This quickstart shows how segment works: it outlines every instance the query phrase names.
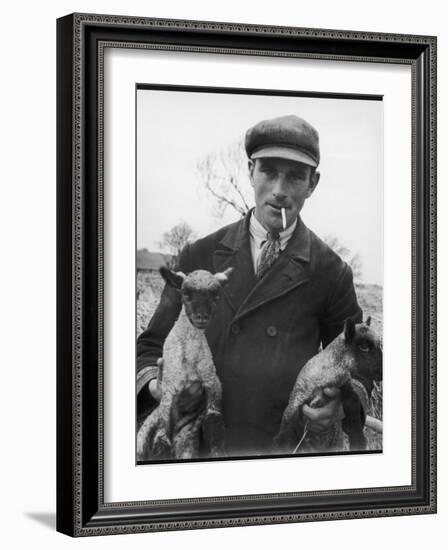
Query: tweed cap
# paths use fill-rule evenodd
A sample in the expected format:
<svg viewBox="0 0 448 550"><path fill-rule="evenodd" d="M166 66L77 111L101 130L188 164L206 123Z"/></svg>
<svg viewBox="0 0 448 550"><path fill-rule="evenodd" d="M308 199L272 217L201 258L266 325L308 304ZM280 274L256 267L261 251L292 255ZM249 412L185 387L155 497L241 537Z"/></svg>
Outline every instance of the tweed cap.
<svg viewBox="0 0 448 550"><path fill-rule="evenodd" d="M317 168L320 160L319 141L319 135L313 126L303 119L294 115L287 115L272 119L261 121L247 131L245 139L245 147L248 157L252 159L269 157L282 158L294 160Z"/></svg>

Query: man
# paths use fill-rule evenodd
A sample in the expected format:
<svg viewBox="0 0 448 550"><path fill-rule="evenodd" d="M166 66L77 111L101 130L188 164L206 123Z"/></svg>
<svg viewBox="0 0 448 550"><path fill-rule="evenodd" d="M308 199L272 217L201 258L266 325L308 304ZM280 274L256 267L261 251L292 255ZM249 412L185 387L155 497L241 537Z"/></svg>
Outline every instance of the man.
<svg viewBox="0 0 448 550"><path fill-rule="evenodd" d="M305 202L313 193L319 181L318 165L320 158L318 132L307 122L294 114L260 122L247 132L245 141L250 181L254 190L255 206L243 219L185 247L180 256L177 269L187 273L197 269L206 269L214 273L233 266L234 271L206 334L223 388L223 410L226 429L226 445L229 457L272 453L272 441L279 428L281 418L298 373L307 361L342 332L344 321L350 317L359 323L362 317L353 286L351 269L340 257L306 227L299 216ZM179 294L165 287L159 305L146 330L140 336L137 343L137 383L139 412L145 415L160 397L157 382L157 366L165 339L177 317L181 306ZM328 402L318 408L303 407L308 430L315 434L329 430L341 420L343 413L338 389L327 388ZM192 395L192 404L199 396Z"/></svg>

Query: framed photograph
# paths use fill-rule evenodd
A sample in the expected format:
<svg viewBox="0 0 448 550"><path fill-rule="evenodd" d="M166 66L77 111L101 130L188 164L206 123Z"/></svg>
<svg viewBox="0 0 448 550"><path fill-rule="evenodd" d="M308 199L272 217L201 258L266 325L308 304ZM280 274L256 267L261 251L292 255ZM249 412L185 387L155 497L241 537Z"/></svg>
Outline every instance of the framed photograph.
<svg viewBox="0 0 448 550"><path fill-rule="evenodd" d="M137 245L137 462L277 456L281 455L362 452L379 452L382 448L382 367L383 209L383 97L231 88L160 86L136 84ZM288 413L284 414L298 374L309 360L314 359L302 373L297 390L306 382L309 394L296 398L317 402L317 379L304 373L315 368L320 375L349 317L361 323L362 311L370 326L364 336L372 339L372 353L359 351L355 376L364 383L357 387L367 415L367 442L350 441L338 422L331 429L314 432L312 419L301 415L301 404L292 398ZM214 274L231 272L208 298L211 303L197 302L210 325L195 331L195 295L202 299L211 279L188 291L189 302L185 304L185 291L173 287L161 265L193 277L199 269ZM212 431L225 427L219 446L204 429L209 417L198 414L188 394L210 377L210 368L220 381L205 383L207 408L222 417ZM260 277L267 230L263 228L280 231L280 256ZM158 407L147 387L152 377L155 387L161 369L164 400ZM205 356L202 345L205 335L213 360L204 373L195 371ZM177 317L182 302L189 321L186 328ZM192 404L195 413L186 415L177 411ZM314 367L321 342L327 350L317 357L322 367ZM189 333L189 347L181 342L183 333ZM347 347L347 365L352 359L353 347ZM199 437L192 436L194 417ZM163 354L164 366L159 370L157 361ZM307 149L316 155L316 161L306 155ZM189 361L179 360L179 355L189 354ZM185 423L190 444L185 447ZM168 282L162 295L164 277ZM179 423L171 418L180 415Z"/></svg>
<svg viewBox="0 0 448 550"><path fill-rule="evenodd" d="M58 453L57 530L72 536L79 536L429 513L436 512L436 277L436 37L432 37L80 14L58 19L58 205Z"/></svg>

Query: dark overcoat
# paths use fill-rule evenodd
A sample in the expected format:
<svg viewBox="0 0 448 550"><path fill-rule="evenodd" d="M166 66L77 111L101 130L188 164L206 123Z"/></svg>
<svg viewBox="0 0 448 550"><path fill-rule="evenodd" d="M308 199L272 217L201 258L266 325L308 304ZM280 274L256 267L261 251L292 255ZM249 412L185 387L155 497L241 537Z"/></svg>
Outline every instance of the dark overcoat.
<svg viewBox="0 0 448 550"><path fill-rule="evenodd" d="M215 315L206 333L223 389L223 410L226 429L226 446L229 455L260 454L269 453L296 378L302 366L319 351L320 344L325 346L342 331L344 322L349 317L360 323L362 316L354 290L351 269L338 255L304 225L300 217L293 235L279 258L261 281L256 281L251 253L249 231L249 216L185 247L179 259L178 269L186 273L201 268L215 273L230 267L234 268L230 281L225 287ZM160 303L146 330L138 338L137 351L138 388L146 384L150 378L156 375L154 368L157 358L162 355L163 343L181 309L180 295L170 287L165 287Z"/></svg>

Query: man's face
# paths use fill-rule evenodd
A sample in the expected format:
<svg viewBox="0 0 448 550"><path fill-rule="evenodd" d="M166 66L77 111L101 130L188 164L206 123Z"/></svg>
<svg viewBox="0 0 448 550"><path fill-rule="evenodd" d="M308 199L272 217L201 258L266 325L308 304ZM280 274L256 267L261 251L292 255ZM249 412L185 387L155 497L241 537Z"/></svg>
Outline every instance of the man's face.
<svg viewBox="0 0 448 550"><path fill-rule="evenodd" d="M280 232L283 228L282 223L281 208L285 208L286 220L286 225L290 226L301 211L305 201L313 192L319 180L319 173L314 171L311 166L295 161L278 158L260 158L255 160L249 160L249 175L254 191L256 207L255 212L256 217L266 230Z"/></svg>

